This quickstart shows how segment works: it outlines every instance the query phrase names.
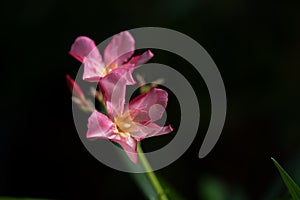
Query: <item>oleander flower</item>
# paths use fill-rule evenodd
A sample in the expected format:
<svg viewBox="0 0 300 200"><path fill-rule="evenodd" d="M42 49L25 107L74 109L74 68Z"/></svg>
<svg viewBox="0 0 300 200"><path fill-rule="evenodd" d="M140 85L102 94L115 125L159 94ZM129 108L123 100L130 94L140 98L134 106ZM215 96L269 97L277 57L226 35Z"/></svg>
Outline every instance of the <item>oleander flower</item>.
<svg viewBox="0 0 300 200"><path fill-rule="evenodd" d="M105 115L95 110L89 118L88 125L87 138L102 138L111 140L118 143L125 151L133 163L138 163L137 142L145 138L169 133L173 131L173 129L170 125L161 127L154 122L162 117L163 114L167 105L168 97L168 93L162 89L154 88L147 92L138 96L125 105L126 80L125 76L120 78L116 73L111 73L105 77L100 86L104 92L103 94L108 113L108 116Z"/></svg>
<svg viewBox="0 0 300 200"><path fill-rule="evenodd" d="M102 60L102 57L94 41L87 37L83 36L78 37L72 45L69 53L75 58L84 64L84 68L83 79L90 82L98 82L104 77L112 71L120 76L124 76L127 85L131 85L136 83L132 76L132 72L134 68L149 61L153 57L153 53L149 50L140 55L131 57L134 53L135 47L135 41L131 34L127 30L117 35L115 35L107 46L104 51L104 60Z"/></svg>

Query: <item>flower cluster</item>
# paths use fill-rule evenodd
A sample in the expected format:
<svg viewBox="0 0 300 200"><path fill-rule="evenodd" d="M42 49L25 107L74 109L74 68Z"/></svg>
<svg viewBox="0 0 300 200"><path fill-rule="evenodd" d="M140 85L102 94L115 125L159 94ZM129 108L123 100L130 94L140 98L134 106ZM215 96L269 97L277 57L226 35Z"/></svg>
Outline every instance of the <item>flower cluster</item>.
<svg viewBox="0 0 300 200"><path fill-rule="evenodd" d="M86 100L83 93L78 85L67 74L67 81L70 87L73 91L73 100L79 105L84 106L85 110L92 113L88 120L88 125L87 138L101 138L108 139L117 143L123 148L133 163L138 163L137 143L145 138L169 133L174 130L170 125L161 127L154 122L161 118L167 105L168 97L168 93L162 89L152 88L145 93L138 96L125 105L126 86L135 84L136 83L132 76L132 72L136 67L145 63L153 57L153 53L149 50L138 56L133 56L135 48L135 43L134 39L130 33L126 31L115 35L105 49L103 59L93 40L84 36L78 37L73 44L69 53L75 58L84 64L83 80L91 82L97 82L99 86L101 98L108 113L104 114L95 109Z"/></svg>

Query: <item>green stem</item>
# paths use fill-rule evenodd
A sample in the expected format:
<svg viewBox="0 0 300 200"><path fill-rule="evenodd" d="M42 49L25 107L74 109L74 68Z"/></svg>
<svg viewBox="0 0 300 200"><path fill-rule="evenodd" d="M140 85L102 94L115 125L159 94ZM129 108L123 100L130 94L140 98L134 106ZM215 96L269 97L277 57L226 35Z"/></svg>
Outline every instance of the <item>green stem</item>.
<svg viewBox="0 0 300 200"><path fill-rule="evenodd" d="M143 150L142 150L140 142L139 142L137 147L137 151L139 154L139 156L141 164L147 172L146 173L147 176L152 185L152 186L157 194L160 200L168 200L168 198L165 192L156 176L151 167L145 155L144 154Z"/></svg>

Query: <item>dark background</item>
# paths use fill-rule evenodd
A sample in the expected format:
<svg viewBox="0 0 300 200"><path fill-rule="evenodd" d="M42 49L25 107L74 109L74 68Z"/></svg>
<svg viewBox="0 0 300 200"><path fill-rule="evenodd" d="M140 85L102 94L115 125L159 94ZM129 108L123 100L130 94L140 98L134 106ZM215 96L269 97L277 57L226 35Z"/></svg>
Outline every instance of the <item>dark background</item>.
<svg viewBox="0 0 300 200"><path fill-rule="evenodd" d="M228 108L226 123L220 139L213 151L205 158L200 160L197 156L209 119L209 99L204 83L199 80L200 86L195 86L202 108L200 129L197 138L187 152L178 161L157 172L187 199L207 199L204 188L213 182L213 193L223 193L217 188L223 188L228 196L223 199L272 199L284 195L285 191L270 157L275 157L299 183L300 177L299 118L300 82L299 76L300 52L300 1L259 1L233 0L225 1L209 0L124 1L90 1L26 0L28 1L1 1L0 24L0 82L1 88L0 102L1 116L0 139L0 196L31 197L58 199L144 199L143 195L129 175L109 168L100 163L87 152L77 135L72 118L71 97L65 82L65 73L74 77L80 64L68 54L71 45L77 36L86 35L94 39L97 43L121 31L139 27L156 26L177 30L193 38L205 48L214 60L222 75L227 92ZM189 76L190 67L174 55L156 52L157 56L152 60L179 68ZM191 80L196 80L191 73Z"/></svg>

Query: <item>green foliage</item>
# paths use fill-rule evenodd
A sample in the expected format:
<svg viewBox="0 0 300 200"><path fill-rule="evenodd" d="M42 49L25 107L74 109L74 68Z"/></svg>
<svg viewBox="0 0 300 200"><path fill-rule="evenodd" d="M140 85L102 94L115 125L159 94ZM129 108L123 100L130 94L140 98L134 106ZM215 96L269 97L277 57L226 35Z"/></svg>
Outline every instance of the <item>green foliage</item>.
<svg viewBox="0 0 300 200"><path fill-rule="evenodd" d="M205 175L207 176L201 178L198 183L198 191L199 199L210 200L247 200L248 198L247 196L241 188L237 186L229 184L229 183L225 181L215 177L209 175Z"/></svg>
<svg viewBox="0 0 300 200"><path fill-rule="evenodd" d="M279 171L282 178L291 195L294 200L300 200L300 188L298 186L288 174L280 165L274 158L271 158L274 163Z"/></svg>
<svg viewBox="0 0 300 200"><path fill-rule="evenodd" d="M226 200L226 198L228 195L228 190L227 190L225 185L219 181L211 178L212 179L207 179L203 184L202 183L200 188L199 188L201 192L201 196L205 199L212 200Z"/></svg>

